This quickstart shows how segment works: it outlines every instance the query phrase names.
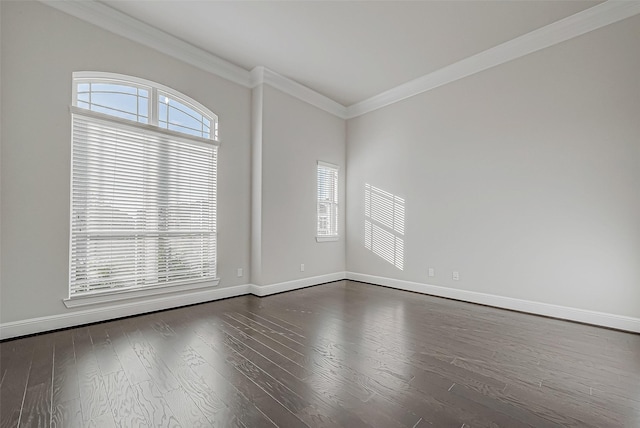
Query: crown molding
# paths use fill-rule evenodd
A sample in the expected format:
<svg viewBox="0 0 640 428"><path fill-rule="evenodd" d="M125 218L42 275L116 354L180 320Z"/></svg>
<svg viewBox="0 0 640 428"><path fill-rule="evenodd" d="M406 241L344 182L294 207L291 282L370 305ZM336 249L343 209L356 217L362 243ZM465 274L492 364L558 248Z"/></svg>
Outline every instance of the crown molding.
<svg viewBox="0 0 640 428"><path fill-rule="evenodd" d="M212 54L127 15L95 0L84 0L80 1L68 0L59 1L41 0L44 4L97 26L173 57L191 65L248 88L251 87L250 73L246 70Z"/></svg>
<svg viewBox="0 0 640 428"><path fill-rule="evenodd" d="M590 8L437 70L362 101L346 107L323 95L293 80L261 66L255 68L250 72L227 61L114 9L95 0L40 0L45 4L102 28L156 50L245 87L252 88L261 84L267 84L301 100L343 119L351 119L433 89L573 38L640 13L640 1L609 0Z"/></svg>
<svg viewBox="0 0 640 428"><path fill-rule="evenodd" d="M576 37L640 13L640 1L626 1L610 0L590 8L474 55L383 92L370 98L347 107L346 119L354 118L430 90L543 49Z"/></svg>
<svg viewBox="0 0 640 428"><path fill-rule="evenodd" d="M266 68L261 66L255 68L250 72L244 69L218 57L211 53L196 47L156 28L129 16L95 0L63 0L59 1L49 0L40 0L45 4L68 14L180 60L248 88L252 88L260 84L267 84L301 100L343 119L346 119L346 107L319 93L295 81Z"/></svg>
<svg viewBox="0 0 640 428"><path fill-rule="evenodd" d="M342 119L346 119L347 108L333 100L293 80L279 74L263 66L258 66L253 69L250 74L251 78L251 86L255 87L262 84L267 84L279 90L338 117Z"/></svg>

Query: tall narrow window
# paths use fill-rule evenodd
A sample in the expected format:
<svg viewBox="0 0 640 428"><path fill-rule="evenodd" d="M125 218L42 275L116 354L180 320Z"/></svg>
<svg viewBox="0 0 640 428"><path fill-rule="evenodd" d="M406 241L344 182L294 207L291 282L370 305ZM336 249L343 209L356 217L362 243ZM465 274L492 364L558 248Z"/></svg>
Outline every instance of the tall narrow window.
<svg viewBox="0 0 640 428"><path fill-rule="evenodd" d="M338 239L338 166L318 161L317 168L317 242L336 240Z"/></svg>
<svg viewBox="0 0 640 428"><path fill-rule="evenodd" d="M164 286L216 281L216 257L217 117L198 103L168 88L145 80L115 74L74 72L74 96L72 109L72 194L70 252L70 298L99 294L143 289Z"/></svg>

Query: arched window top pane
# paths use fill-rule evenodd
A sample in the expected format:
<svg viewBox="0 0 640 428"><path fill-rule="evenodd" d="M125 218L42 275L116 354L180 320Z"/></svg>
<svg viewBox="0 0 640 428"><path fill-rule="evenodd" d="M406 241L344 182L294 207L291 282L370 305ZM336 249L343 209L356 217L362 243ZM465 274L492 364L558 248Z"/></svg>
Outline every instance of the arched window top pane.
<svg viewBox="0 0 640 428"><path fill-rule="evenodd" d="M141 123L149 123L149 90L132 84L102 82L96 81L80 82L77 83L76 98L76 106L93 111L130 120Z"/></svg>
<svg viewBox="0 0 640 428"><path fill-rule="evenodd" d="M74 92L73 105L80 108L144 124L148 124L172 131L211 140L218 140L218 123L216 115L196 101L168 87L143 79L111 73L95 72L75 72L73 76L74 82Z"/></svg>
<svg viewBox="0 0 640 428"><path fill-rule="evenodd" d="M158 126L162 128L197 136L204 138L217 140L217 128L211 129L212 119L208 117L195 107L184 101L180 100L176 97L162 91L158 91Z"/></svg>

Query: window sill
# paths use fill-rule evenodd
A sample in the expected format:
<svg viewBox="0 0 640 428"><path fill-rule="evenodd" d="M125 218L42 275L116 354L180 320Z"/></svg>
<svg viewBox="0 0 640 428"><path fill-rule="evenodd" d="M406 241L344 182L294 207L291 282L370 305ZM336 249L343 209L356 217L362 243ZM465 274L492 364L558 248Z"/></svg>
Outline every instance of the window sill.
<svg viewBox="0 0 640 428"><path fill-rule="evenodd" d="M158 295L212 287L219 285L219 278L216 279L193 283L183 284L177 284L151 287L147 289L132 289L102 292L83 296L78 296L62 299L64 305L68 308L72 308L90 305L114 302Z"/></svg>
<svg viewBox="0 0 640 428"><path fill-rule="evenodd" d="M328 242L337 241L339 240L339 236L317 236L316 239L317 242Z"/></svg>

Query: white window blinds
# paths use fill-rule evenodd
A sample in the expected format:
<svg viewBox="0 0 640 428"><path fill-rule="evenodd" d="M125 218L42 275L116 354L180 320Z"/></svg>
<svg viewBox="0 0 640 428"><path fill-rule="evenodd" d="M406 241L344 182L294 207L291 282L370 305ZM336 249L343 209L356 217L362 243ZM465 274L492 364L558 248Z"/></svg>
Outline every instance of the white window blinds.
<svg viewBox="0 0 640 428"><path fill-rule="evenodd" d="M72 116L73 127L71 248L70 267L70 296L107 290L148 287L208 280L216 278L216 204L217 148L214 141L206 142L153 129L148 125L127 124L122 120L103 119L94 113L74 108Z"/></svg>
<svg viewBox="0 0 640 428"><path fill-rule="evenodd" d="M338 237L338 167L324 162L318 161L317 168L317 235L319 238L326 237Z"/></svg>

